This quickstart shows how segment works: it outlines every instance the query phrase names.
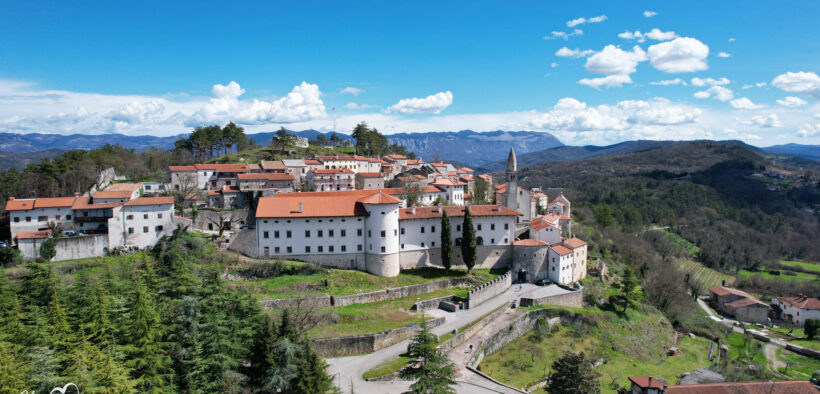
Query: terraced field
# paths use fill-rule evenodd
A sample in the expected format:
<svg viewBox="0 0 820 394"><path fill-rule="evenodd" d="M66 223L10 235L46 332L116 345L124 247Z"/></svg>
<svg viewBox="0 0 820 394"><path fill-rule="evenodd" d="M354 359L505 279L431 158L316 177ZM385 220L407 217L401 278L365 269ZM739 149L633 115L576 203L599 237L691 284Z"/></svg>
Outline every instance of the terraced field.
<svg viewBox="0 0 820 394"><path fill-rule="evenodd" d="M720 285L725 281L727 286L733 284L735 280L733 276L716 271L705 266L697 262L689 260L678 260L677 262L678 268L682 271L690 274L690 278L700 284L703 292L707 291L709 287Z"/></svg>

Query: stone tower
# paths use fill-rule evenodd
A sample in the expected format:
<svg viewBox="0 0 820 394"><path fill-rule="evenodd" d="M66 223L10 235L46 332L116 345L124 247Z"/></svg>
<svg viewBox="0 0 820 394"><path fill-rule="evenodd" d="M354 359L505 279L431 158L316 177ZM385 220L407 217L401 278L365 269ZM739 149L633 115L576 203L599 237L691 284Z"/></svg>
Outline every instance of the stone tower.
<svg viewBox="0 0 820 394"><path fill-rule="evenodd" d="M505 206L513 210L519 211L518 210L517 181L517 161L514 150L512 147L508 157L506 173L506 183Z"/></svg>

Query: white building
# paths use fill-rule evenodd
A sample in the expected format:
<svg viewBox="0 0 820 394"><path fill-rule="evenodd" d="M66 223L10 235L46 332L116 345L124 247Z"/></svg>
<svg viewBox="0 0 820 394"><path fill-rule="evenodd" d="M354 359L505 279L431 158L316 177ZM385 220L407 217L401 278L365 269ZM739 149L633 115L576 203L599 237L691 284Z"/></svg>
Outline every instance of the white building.
<svg viewBox="0 0 820 394"><path fill-rule="evenodd" d="M803 327L807 319L820 319L820 300L800 294L795 297L778 297L772 299L772 305L780 308L780 317L781 319L792 323L799 327Z"/></svg>
<svg viewBox="0 0 820 394"><path fill-rule="evenodd" d="M554 246L550 246L548 256L549 266L549 273L548 277L551 281L562 284L568 284L573 282L573 255L572 250L562 245L556 245Z"/></svg>
<svg viewBox="0 0 820 394"><path fill-rule="evenodd" d="M323 169L347 169L355 173L358 169L358 161L356 156L327 155L328 156L318 156L317 159L322 163Z"/></svg>
<svg viewBox="0 0 820 394"><path fill-rule="evenodd" d="M453 205L464 205L464 190L467 185L466 183L451 179L444 178L440 178L431 184L445 192L444 193L446 202Z"/></svg>
<svg viewBox="0 0 820 394"><path fill-rule="evenodd" d="M342 191L355 189L355 175L353 171L346 168L340 169L318 169L310 171L307 176L309 186L315 191Z"/></svg>
<svg viewBox="0 0 820 394"><path fill-rule="evenodd" d="M175 191L190 191L191 189L210 190L218 190L226 186L238 186L237 174L252 172L252 167L246 164L196 164L192 166L168 166L171 189Z"/></svg>
<svg viewBox="0 0 820 394"><path fill-rule="evenodd" d="M294 258L340 268L356 268L384 276L396 276L401 269L429 266L441 266L440 247L441 216L445 211L450 217L454 247L460 242L465 206L399 208L402 201L381 190L357 190L353 191L302 193L284 193L260 198L257 209L256 250L245 252L257 256L280 256L284 258ZM515 218L518 213L498 205L470 206L477 239L478 253L477 267L493 267L508 266L511 262ZM459 248L454 248L454 265L463 264Z"/></svg>
<svg viewBox="0 0 820 394"><path fill-rule="evenodd" d="M253 173L249 174L238 174L239 190L243 191L260 191L274 189L285 192L292 192L294 188L294 178L292 175L284 173Z"/></svg>
<svg viewBox="0 0 820 394"><path fill-rule="evenodd" d="M375 190L384 188L384 179L383 175L379 172L359 172L355 174L355 188L358 190Z"/></svg>

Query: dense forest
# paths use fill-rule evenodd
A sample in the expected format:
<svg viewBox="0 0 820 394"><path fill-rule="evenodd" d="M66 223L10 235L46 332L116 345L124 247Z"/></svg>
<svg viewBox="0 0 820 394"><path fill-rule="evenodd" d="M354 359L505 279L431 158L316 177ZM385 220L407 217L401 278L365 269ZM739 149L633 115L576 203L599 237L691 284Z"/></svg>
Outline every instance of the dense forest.
<svg viewBox="0 0 820 394"><path fill-rule="evenodd" d="M3 270L0 277L0 387L14 391L46 392L66 382L73 382L87 392L123 393L128 392L247 392L322 393L331 390L332 382L325 372L326 364L315 353L294 319L286 312L276 317L266 313L250 295L226 288L220 280L225 257L202 237L178 232L172 237L166 238L151 251L118 257L107 257L104 262L74 266L52 267L48 263L32 262L19 269Z"/></svg>

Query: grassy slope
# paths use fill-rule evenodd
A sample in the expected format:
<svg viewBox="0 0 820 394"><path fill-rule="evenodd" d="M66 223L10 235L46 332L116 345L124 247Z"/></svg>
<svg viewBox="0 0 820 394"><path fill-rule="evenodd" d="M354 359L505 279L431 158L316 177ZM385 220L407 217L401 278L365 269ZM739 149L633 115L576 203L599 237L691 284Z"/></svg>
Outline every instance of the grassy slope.
<svg viewBox="0 0 820 394"><path fill-rule="evenodd" d="M690 260L677 260L678 268L684 272L690 273L691 277L696 280L701 284L701 291L705 292L711 286L721 285L724 280L727 285L734 283L734 278L730 275L708 268L697 262Z"/></svg>

